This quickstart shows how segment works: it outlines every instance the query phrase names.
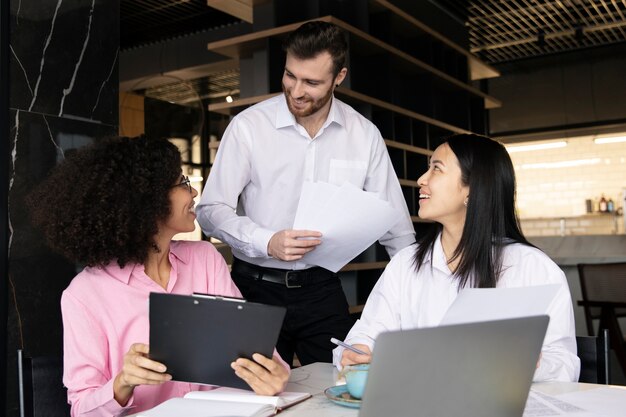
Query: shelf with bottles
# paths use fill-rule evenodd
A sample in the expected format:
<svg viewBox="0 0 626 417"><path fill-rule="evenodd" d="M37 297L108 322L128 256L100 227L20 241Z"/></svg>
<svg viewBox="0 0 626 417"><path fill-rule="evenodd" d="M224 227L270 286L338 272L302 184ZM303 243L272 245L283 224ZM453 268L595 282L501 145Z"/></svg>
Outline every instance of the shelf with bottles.
<svg viewBox="0 0 626 417"><path fill-rule="evenodd" d="M616 211L612 213L592 213L575 216L533 217L524 217L520 218L520 224L525 235L530 236L553 236L584 235L600 235L623 234L625 223L623 215Z"/></svg>
<svg viewBox="0 0 626 417"><path fill-rule="evenodd" d="M429 61L431 65L449 73L461 81L466 81L468 77L472 80L477 80L496 77L500 76L500 72L495 68L484 62L456 42L443 35L418 19L413 15L420 15L415 10L412 16L410 8L416 5L412 0L404 2L381 0L370 0L370 33L380 39L414 56L419 59ZM429 49L424 48L414 49L421 43L429 44ZM451 68L456 70L450 72Z"/></svg>
<svg viewBox="0 0 626 417"><path fill-rule="evenodd" d="M317 19L335 24L345 30L350 35L350 54L351 60L359 57L367 61L370 65L375 63L377 56L383 55L389 58L397 71L411 74L415 77L419 74L428 74L433 82L438 82L451 88L460 89L480 98L484 103L485 108L493 108L498 107L502 104L496 99L474 87L457 79L434 67L400 50L341 20L331 16L325 16ZM282 37L294 30L303 22L300 22L209 43L206 47L211 51L232 58L244 58L252 56L254 53L268 48L268 39L274 37Z"/></svg>

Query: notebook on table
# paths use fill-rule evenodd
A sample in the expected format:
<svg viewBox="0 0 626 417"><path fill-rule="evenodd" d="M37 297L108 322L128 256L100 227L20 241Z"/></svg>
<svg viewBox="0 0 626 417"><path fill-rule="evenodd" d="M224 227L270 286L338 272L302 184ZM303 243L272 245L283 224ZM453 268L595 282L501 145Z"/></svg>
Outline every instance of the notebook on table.
<svg viewBox="0 0 626 417"><path fill-rule="evenodd" d="M271 416L284 409L301 402L311 397L310 393L294 392L284 392L276 396L265 396L257 395L251 391L223 387L208 391L194 391L186 394L184 398L173 398L164 402L150 410L138 413L137 417L211 417L215 416L252 417L264 417Z"/></svg>
<svg viewBox="0 0 626 417"><path fill-rule="evenodd" d="M242 299L195 294L190 296L158 293L151 293L149 313L150 319L150 358L167 365L167 373L172 375L173 380L248 389L248 385L236 375L229 364L240 357L251 358L253 353L259 353L271 359L285 314L285 308L281 307L248 302Z"/></svg>
<svg viewBox="0 0 626 417"><path fill-rule="evenodd" d="M378 336L359 414L360 417L392 416L397 417L522 417L524 408L549 321L548 315L408 330L384 333Z"/></svg>

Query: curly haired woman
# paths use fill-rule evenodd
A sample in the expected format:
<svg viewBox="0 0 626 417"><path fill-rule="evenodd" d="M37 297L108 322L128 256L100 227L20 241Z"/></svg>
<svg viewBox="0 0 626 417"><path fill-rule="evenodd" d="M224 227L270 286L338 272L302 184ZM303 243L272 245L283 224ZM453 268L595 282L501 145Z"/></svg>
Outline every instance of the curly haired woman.
<svg viewBox="0 0 626 417"><path fill-rule="evenodd" d="M190 391L210 388L170 380L166 365L149 359L147 302L150 292L189 294L196 292L240 297L240 292L232 281L225 261L209 242L171 241L175 234L194 230L194 198L197 194L181 171L181 159L177 148L165 139L120 137L105 139L78 150L57 166L46 181L34 191L29 200L34 223L41 228L50 244L63 255L87 266L73 280L63 294L61 302L64 328L64 384L67 388L72 416L115 416L149 409L169 398L181 396ZM241 358L232 364L234 371L257 393L273 395L283 390L289 375L288 367L276 353L272 359L255 354L253 361Z"/></svg>

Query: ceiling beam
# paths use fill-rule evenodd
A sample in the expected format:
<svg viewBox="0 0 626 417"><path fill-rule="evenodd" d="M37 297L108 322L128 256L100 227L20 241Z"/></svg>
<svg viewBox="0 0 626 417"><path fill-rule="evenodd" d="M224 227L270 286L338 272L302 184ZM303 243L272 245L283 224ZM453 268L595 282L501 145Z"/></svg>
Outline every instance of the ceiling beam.
<svg viewBox="0 0 626 417"><path fill-rule="evenodd" d="M213 74L239 68L239 60L231 59L229 60L224 60L213 63L158 73L147 74L142 77L134 79L120 80L119 91L124 92L153 87L178 81L190 80L209 76Z"/></svg>
<svg viewBox="0 0 626 417"><path fill-rule="evenodd" d="M267 0L207 0L207 5L249 23L253 23L253 10L254 6L270 2Z"/></svg>

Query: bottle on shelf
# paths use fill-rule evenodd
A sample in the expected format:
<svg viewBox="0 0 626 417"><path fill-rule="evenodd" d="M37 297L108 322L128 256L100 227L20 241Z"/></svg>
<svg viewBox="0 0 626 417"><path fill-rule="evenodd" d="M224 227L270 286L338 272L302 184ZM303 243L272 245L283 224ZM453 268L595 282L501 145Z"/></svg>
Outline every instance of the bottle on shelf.
<svg viewBox="0 0 626 417"><path fill-rule="evenodd" d="M605 213L606 211L607 213L607 201L603 194L599 202L599 212Z"/></svg>
<svg viewBox="0 0 626 417"><path fill-rule="evenodd" d="M614 212L615 206L614 207L614 202L611 197L608 201L607 204L607 212L611 213Z"/></svg>
<svg viewBox="0 0 626 417"><path fill-rule="evenodd" d="M594 197L592 203L592 212L597 213L595 212L599 212L599 199L596 197Z"/></svg>

